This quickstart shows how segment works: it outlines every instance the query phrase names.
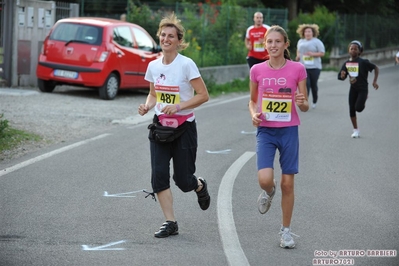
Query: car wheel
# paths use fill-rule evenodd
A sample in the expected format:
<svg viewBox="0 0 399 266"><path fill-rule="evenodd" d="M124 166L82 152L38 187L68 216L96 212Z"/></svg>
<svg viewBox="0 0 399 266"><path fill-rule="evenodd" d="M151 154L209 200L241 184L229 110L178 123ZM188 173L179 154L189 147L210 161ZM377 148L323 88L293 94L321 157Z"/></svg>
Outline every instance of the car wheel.
<svg viewBox="0 0 399 266"><path fill-rule="evenodd" d="M119 80L117 76L113 73L111 73L106 80L103 86L99 88L99 94L101 99L107 100L111 100L115 98L118 92L119 86Z"/></svg>
<svg viewBox="0 0 399 266"><path fill-rule="evenodd" d="M40 90L40 91L45 92L52 92L54 89L56 85L53 81L48 81L40 79L38 79L38 86Z"/></svg>

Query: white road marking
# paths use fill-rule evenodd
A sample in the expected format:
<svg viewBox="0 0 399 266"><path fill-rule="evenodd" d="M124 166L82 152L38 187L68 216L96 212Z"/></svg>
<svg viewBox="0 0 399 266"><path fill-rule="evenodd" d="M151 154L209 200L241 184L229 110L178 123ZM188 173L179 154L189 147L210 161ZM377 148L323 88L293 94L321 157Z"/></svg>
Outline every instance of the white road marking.
<svg viewBox="0 0 399 266"><path fill-rule="evenodd" d="M255 154L255 152L246 152L232 164L226 172L222 179L218 192L217 207L218 222L219 230L221 236L223 248L229 265L234 266L244 266L249 265L248 260L243 251L240 244L235 225L232 208L232 196L233 186L238 173L248 160L250 160Z"/></svg>
<svg viewBox="0 0 399 266"><path fill-rule="evenodd" d="M249 131L251 132L245 131L241 131L241 134L251 134L255 135L256 134L256 130L254 131Z"/></svg>
<svg viewBox="0 0 399 266"><path fill-rule="evenodd" d="M108 244L96 247L88 247L88 245L82 245L82 249L85 251L97 251L114 250L125 250L125 248L108 248L108 247L127 242L124 240L122 240L120 241L109 243Z"/></svg>
<svg viewBox="0 0 399 266"><path fill-rule="evenodd" d="M227 150L214 151L206 150L207 153L212 154L227 154L232 150L230 149L225 149Z"/></svg>
<svg viewBox="0 0 399 266"><path fill-rule="evenodd" d="M146 190L144 189L140 190L131 192L118 193L114 194L110 194L106 191L104 191L104 195L102 196L107 197L136 197L136 196L130 194L133 194L143 192Z"/></svg>
<svg viewBox="0 0 399 266"><path fill-rule="evenodd" d="M2 169L0 172L0 177L17 170L37 162L48 158L55 155L69 150L74 148L102 138L106 137L112 134L103 134L96 137L82 141L64 147L36 157L23 162L8 168Z"/></svg>

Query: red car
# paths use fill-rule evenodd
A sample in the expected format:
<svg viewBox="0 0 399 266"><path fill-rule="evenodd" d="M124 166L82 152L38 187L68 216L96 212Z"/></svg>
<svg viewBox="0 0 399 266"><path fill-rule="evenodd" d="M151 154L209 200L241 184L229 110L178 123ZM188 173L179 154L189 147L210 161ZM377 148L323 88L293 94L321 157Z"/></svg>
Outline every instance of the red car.
<svg viewBox="0 0 399 266"><path fill-rule="evenodd" d="M83 86L98 89L100 98L108 100L115 98L119 89L149 88L149 83L143 79L149 62L161 56L161 49L147 31L138 25L113 19L101 18L78 17L62 19L55 24L43 42L42 50L40 54L36 71L39 89L43 92L52 92L57 85Z"/></svg>

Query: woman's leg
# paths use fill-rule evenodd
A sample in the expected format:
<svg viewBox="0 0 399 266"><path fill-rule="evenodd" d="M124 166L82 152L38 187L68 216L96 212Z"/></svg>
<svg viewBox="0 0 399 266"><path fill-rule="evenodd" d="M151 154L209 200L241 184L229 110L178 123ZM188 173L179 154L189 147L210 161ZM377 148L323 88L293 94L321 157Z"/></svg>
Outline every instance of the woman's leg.
<svg viewBox="0 0 399 266"><path fill-rule="evenodd" d="M310 85L312 93L312 98L313 104L316 104L318 100L318 81L320 74L321 70L319 69L312 69L308 72L310 72Z"/></svg>
<svg viewBox="0 0 399 266"><path fill-rule="evenodd" d="M176 221L175 219L173 205L173 198L172 193L170 188L165 190L164 190L157 193L158 200L160 204L162 210L165 217L166 221Z"/></svg>

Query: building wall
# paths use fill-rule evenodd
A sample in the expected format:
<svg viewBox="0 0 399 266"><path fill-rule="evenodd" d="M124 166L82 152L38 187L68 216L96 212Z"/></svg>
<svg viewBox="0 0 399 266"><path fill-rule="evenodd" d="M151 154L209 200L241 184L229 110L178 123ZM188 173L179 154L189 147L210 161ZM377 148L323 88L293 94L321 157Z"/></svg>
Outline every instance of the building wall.
<svg viewBox="0 0 399 266"><path fill-rule="evenodd" d="M23 0L17 0L15 2L13 27L14 26L12 54L13 54L12 63L12 69L11 86L36 86L37 82L36 75L36 68L38 57L43 41L53 25L55 21L55 2L51 1Z"/></svg>

